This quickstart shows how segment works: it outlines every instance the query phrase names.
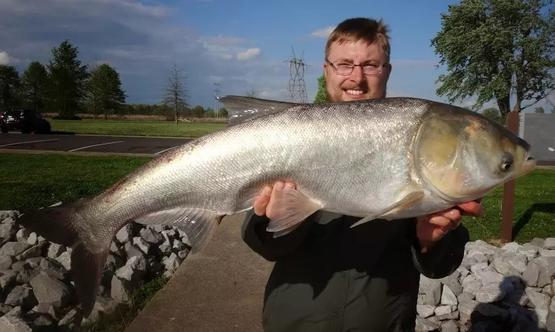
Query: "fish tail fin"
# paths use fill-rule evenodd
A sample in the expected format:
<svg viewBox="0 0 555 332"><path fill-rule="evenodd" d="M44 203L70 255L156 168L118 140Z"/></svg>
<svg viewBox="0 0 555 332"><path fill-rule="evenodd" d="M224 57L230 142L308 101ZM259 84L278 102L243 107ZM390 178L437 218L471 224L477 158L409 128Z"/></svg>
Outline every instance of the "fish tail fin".
<svg viewBox="0 0 555 332"><path fill-rule="evenodd" d="M109 246L110 242L108 241L106 247L93 244L84 233L81 227L74 227L79 223L93 222L80 217L76 212L75 205L69 205L52 208L43 209L23 214L18 220L19 224L43 237L49 241L58 243L72 248L71 261L71 272L78 298L81 304L81 308L83 316L88 316L94 307L102 273L105 261L109 252Z"/></svg>

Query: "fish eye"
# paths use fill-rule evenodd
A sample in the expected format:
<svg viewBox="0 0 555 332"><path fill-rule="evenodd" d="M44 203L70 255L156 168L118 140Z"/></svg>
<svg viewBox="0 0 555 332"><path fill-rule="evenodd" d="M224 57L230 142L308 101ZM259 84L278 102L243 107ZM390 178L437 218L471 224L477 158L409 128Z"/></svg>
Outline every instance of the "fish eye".
<svg viewBox="0 0 555 332"><path fill-rule="evenodd" d="M505 154L502 158L501 165L500 163L500 168L502 172L506 172L510 170L512 167L513 163L513 159L512 155L508 154Z"/></svg>

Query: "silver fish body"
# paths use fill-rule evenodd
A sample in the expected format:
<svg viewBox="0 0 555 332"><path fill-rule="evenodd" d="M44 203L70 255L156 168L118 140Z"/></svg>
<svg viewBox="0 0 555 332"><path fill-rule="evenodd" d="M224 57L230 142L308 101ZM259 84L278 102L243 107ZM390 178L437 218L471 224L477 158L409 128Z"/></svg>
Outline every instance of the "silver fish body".
<svg viewBox="0 0 555 332"><path fill-rule="evenodd" d="M481 196L496 185L529 171L535 164L528 156L528 145L521 139L479 115L453 106L412 98L391 98L382 100L318 105L281 103L274 110L270 102L265 116L258 116L204 137L171 151L147 164L95 198L39 215L33 214L23 218L23 223L48 239L75 247L74 256L92 257L95 265L81 259L74 269L85 269L82 276L76 276L76 286L86 314L94 305L95 282L89 280L103 264L111 240L118 229L133 219L149 225L155 223L185 225L191 237L204 237L212 219L249 209L263 186L279 180L288 180L296 183L298 196L310 203L296 210L292 199L292 214L285 220L272 221L269 230L281 232L296 224L309 214L319 209L360 217L365 221L377 218L391 219L428 214ZM224 100L231 105L248 103L250 98L231 97ZM264 108L265 100L255 100L258 108Z"/></svg>

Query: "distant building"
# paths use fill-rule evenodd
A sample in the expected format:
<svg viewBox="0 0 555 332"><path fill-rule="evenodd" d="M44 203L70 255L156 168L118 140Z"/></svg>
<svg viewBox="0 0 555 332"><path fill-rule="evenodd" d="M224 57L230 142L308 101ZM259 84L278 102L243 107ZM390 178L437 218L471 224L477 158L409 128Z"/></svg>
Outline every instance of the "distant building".
<svg viewBox="0 0 555 332"><path fill-rule="evenodd" d="M520 117L519 136L525 139L531 146L531 155L537 160L539 165L555 165L555 114L531 113L527 113L521 112Z"/></svg>

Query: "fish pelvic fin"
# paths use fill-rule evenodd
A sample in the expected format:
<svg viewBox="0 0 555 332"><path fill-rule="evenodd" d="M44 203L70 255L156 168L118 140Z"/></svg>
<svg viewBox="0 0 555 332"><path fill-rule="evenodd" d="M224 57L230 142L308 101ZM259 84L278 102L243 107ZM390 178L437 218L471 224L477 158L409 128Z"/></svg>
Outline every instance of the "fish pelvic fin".
<svg viewBox="0 0 555 332"><path fill-rule="evenodd" d="M80 217L76 210L76 204L72 205L51 208L42 209L32 212L25 212L17 221L18 224L40 235L49 241L64 245L72 248L71 261L71 275L74 282L78 298L81 305L81 312L85 317L90 314L94 306L99 285L104 266L109 250L109 246L110 242L108 240L105 247L99 248L86 240L76 223L87 222L86 220Z"/></svg>
<svg viewBox="0 0 555 332"><path fill-rule="evenodd" d="M157 211L140 217L135 219L136 222L146 225L164 225L176 227L184 231L188 239L188 244L193 252L197 252L204 247L212 236L217 226L224 216L209 210L196 208L178 207Z"/></svg>
<svg viewBox="0 0 555 332"><path fill-rule="evenodd" d="M296 106L301 104L279 101L262 99L250 97L228 95L230 96L219 97L218 100L224 104L224 106L229 113L228 120L229 125L234 125L262 116L279 112L291 107Z"/></svg>
<svg viewBox="0 0 555 332"><path fill-rule="evenodd" d="M273 232L275 237L286 235L295 229L308 217L323 207L321 203L307 196L295 189L287 187L276 191L272 194L273 205L277 207L276 215L281 216L275 219L271 219L266 229L269 232Z"/></svg>
<svg viewBox="0 0 555 332"><path fill-rule="evenodd" d="M375 214L367 216L353 224L349 227L353 228L360 225L372 220L381 218L386 220L390 216L401 210L411 207L417 203L422 200L425 195L423 191L420 190L411 192L406 195L401 199L390 206Z"/></svg>

